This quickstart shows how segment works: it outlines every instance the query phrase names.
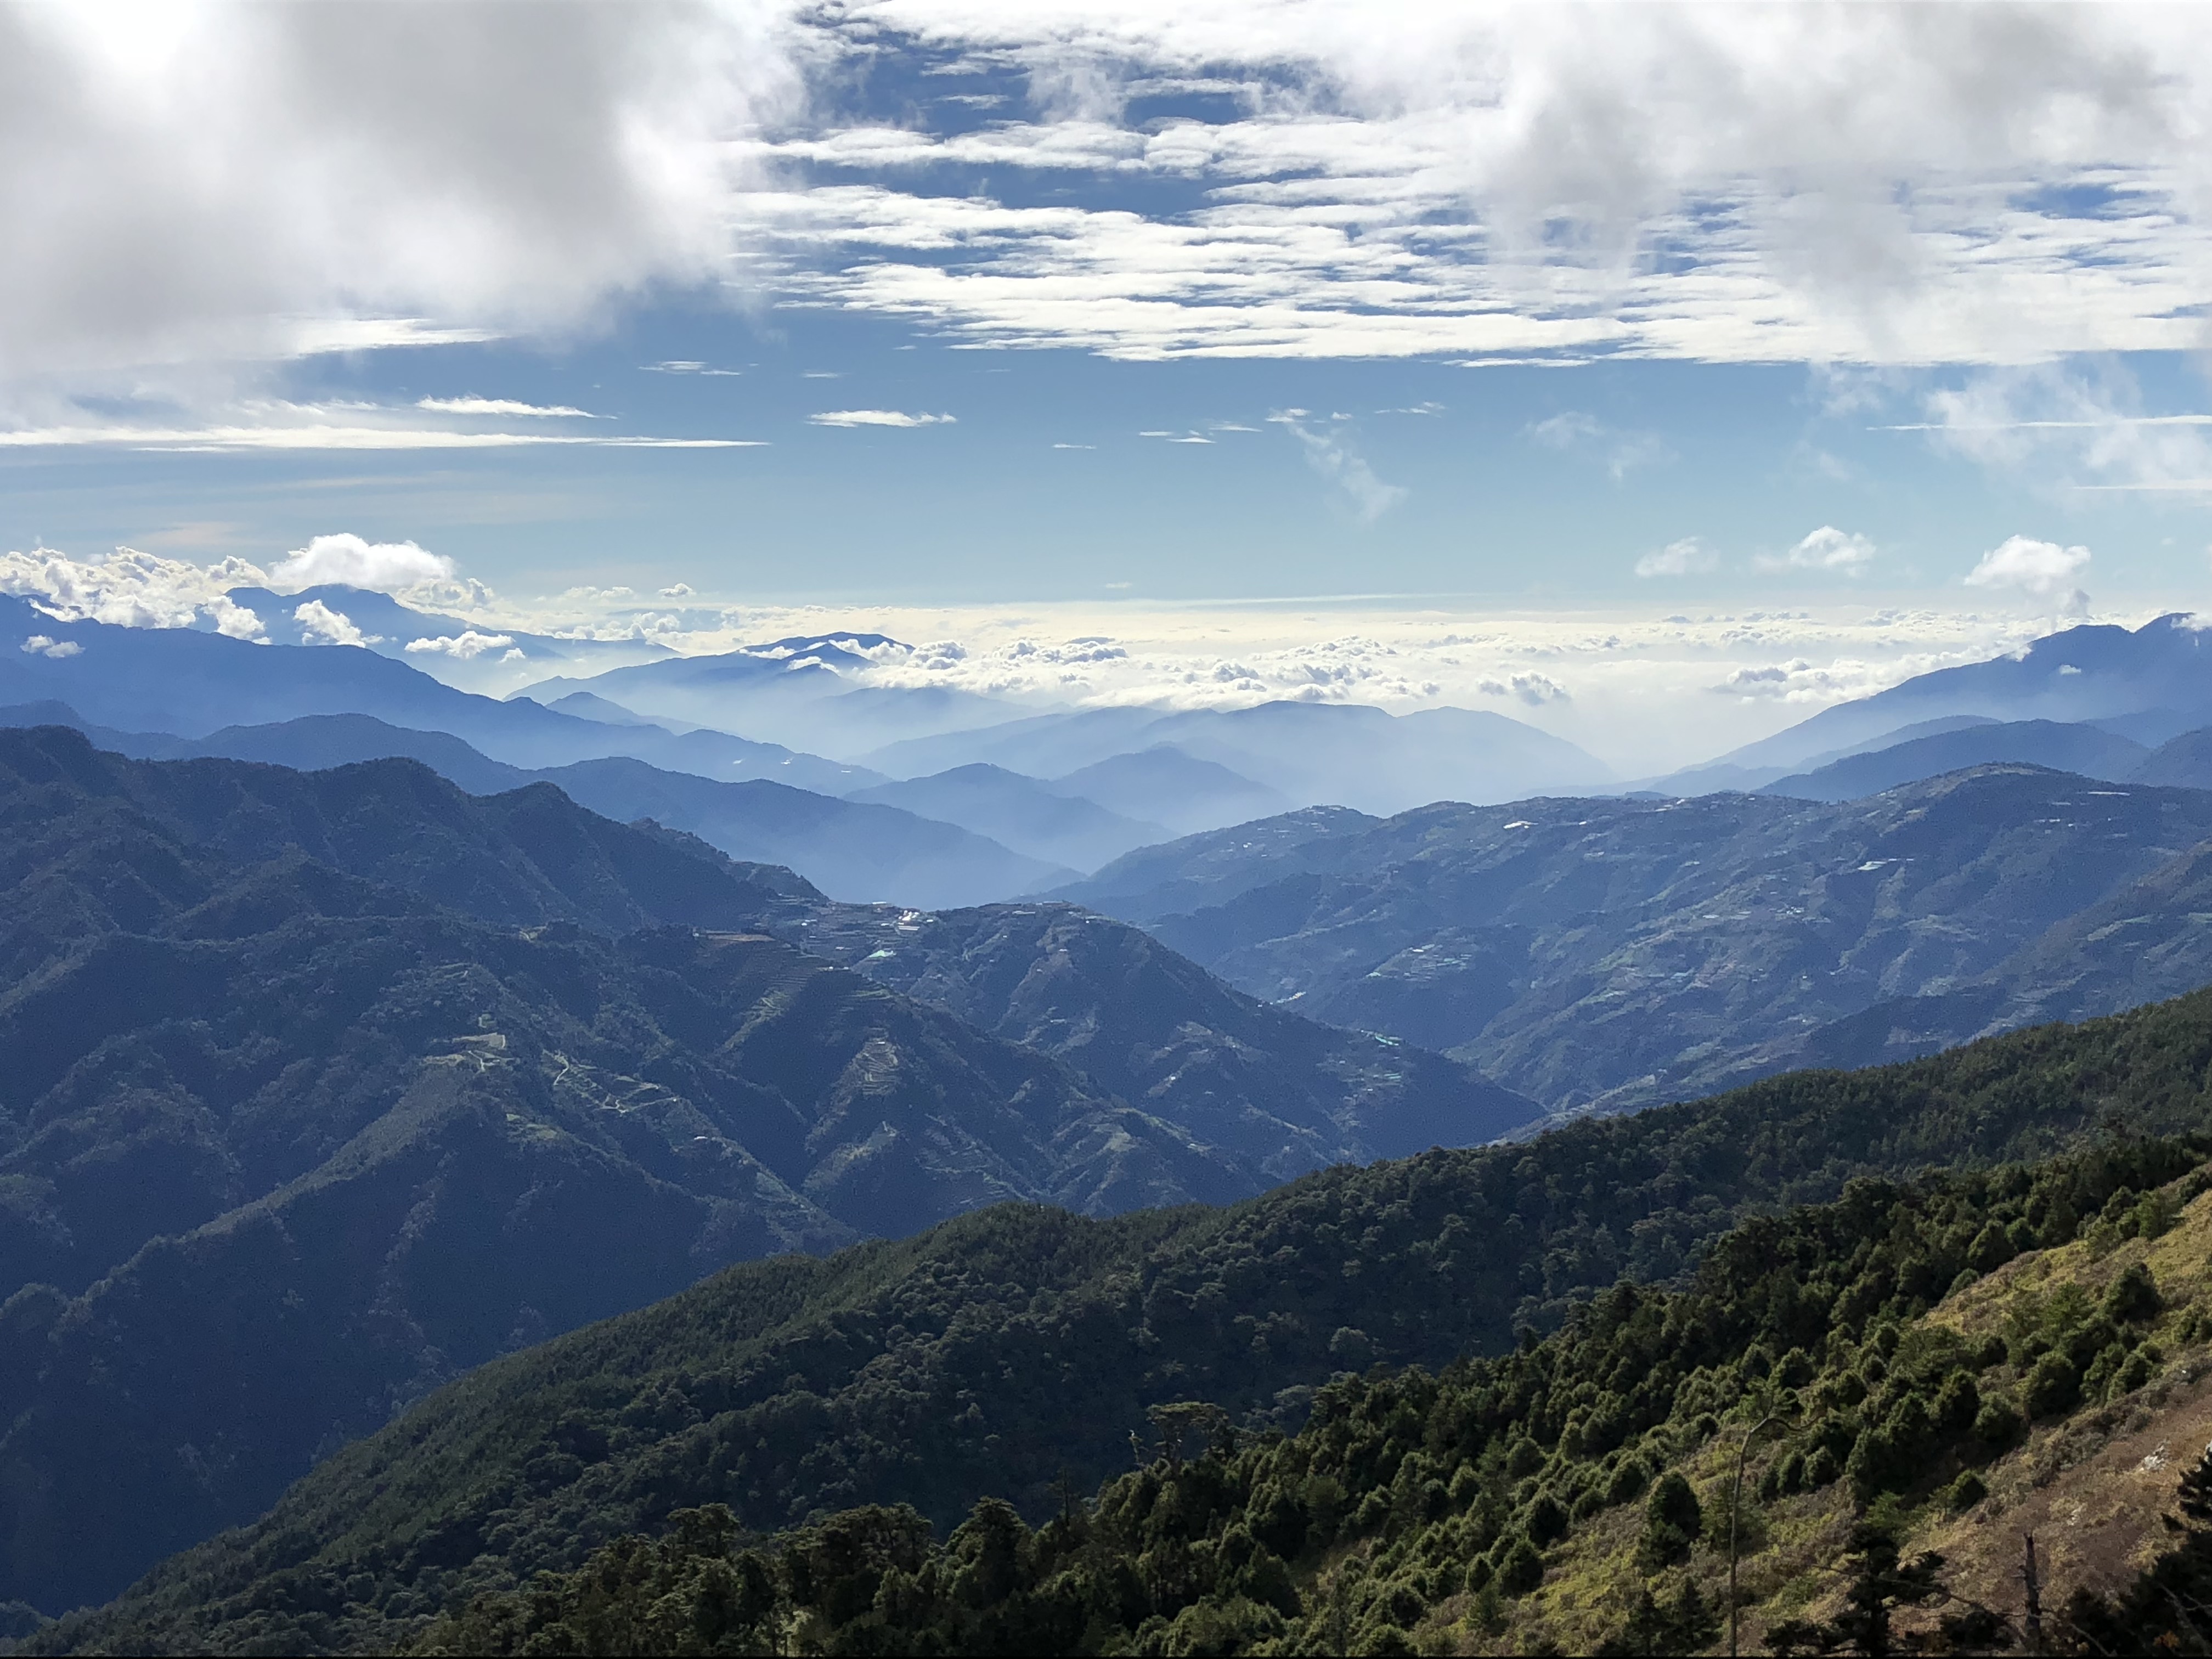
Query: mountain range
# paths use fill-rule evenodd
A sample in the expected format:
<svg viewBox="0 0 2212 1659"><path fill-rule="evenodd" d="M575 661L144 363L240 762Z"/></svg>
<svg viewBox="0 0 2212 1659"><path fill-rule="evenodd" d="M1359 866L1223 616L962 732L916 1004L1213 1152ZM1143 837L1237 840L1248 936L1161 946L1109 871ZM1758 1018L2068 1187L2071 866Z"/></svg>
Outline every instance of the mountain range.
<svg viewBox="0 0 2212 1659"><path fill-rule="evenodd" d="M2047 1028L1886 1071L1796 1074L1705 1102L1573 1125L1529 1146L1431 1153L1365 1170L1335 1169L1227 1209L1156 1212L1099 1222L1026 1206L963 1217L913 1240L730 1268L659 1305L499 1359L322 1462L256 1524L212 1540L147 1577L113 1607L64 1621L33 1650L392 1651L474 1599L580 1567L624 1533L685 1536L685 1511L720 1504L729 1519L696 1548L814 1550L815 1579L875 1563L867 1594L841 1598L836 1621L930 1607L951 1581L972 1609L1036 1582L1027 1523L1087 1522L1114 1548L1128 1502L1171 1528L1152 1566L1107 1582L1103 1617L1165 1622L1249 1559L1256 1540L1278 1559L1259 1598L1281 1620L1320 1613L1337 1583L1349 1627L1404 1631L1430 1614L1500 1620L1522 1597L1546 1619L1619 1625L1648 1579L1686 1563L1709 1595L1724 1569L1694 1519L1639 1548L1647 1492L1669 1470L1692 1477L1711 1506L1740 1440L1742 1402L1771 1373L1810 1408L1759 1450L1747 1491L1772 1534L1745 1529L1768 1618L1803 1612L1787 1548L1884 1490L1939 1524L1962 1468L2034 1494L2064 1468L2063 1445L2094 1449L2124 1415L2088 1413L2117 1398L2152 1422L2204 1349L2209 1004L2203 995L2078 1029ZM995 1501L1008 1539L1000 1576L954 1576L977 1545L964 1526L932 1593L918 1583L878 1600L901 1535L921 1547ZM1952 1297L1976 1293L1966 1263L1996 1271L2017 1256L2011 1298L1976 1316L1971 1346L1941 1334ZM2029 1372L2057 1340L2103 1364L2085 1395L2027 1394ZM2107 1303L2106 1288L2171 1231L2158 1261L2168 1302ZM667 1592L635 1557L598 1578L599 1607ZM2018 1410L1970 1433L1982 1400L2024 1400L2036 1427L2014 1466L1990 1467L2029 1436ZM1975 1411L1933 1402L1961 1364L1979 1383ZM1293 1451L1291 1468L1232 1473L1232 1459ZM566 1587L538 1580L549 1618L575 1607ZM2127 1121L2126 1137L2096 1140L2100 1113ZM1911 1188L1894 1184L1935 1164L1960 1171ZM1027 1639L1049 1650L1077 1646L1081 1632ZM2160 1348L2129 1370L2152 1320ZM1485 1613L1471 1601L1494 1577L1504 1586Z"/></svg>
<svg viewBox="0 0 2212 1659"><path fill-rule="evenodd" d="M915 997L837 967L829 955L888 962L908 912L837 905L786 871L733 863L688 836L598 817L545 782L477 799L404 759L306 772L223 760L133 762L55 726L0 732L0 822L7 827L0 1005L0 1342L12 1358L0 1382L0 1593L50 1607L109 1594L162 1553L252 1515L310 1462L436 1383L501 1352L668 1293L720 1263L918 1228L965 1208L1018 1197L1093 1212L1239 1197L1317 1164L1496 1137L1536 1109L1455 1062L1310 1024L1226 990L1137 931L1097 918L1089 957L990 912L959 913L914 946Z"/></svg>
<svg viewBox="0 0 2212 1659"><path fill-rule="evenodd" d="M2028 766L1979 767L1840 804L1733 793L1683 799L1544 799L1491 808L1440 804L1381 821L1343 809L1316 810L1140 850L1055 895L1132 921L1249 994L1334 1024L1382 1032L1462 1058L1555 1110L1618 1110L1695 1094L1796 1064L1895 1057L2030 1019L2107 1012L2212 980L2212 951L2198 946L2197 884L2212 823L2212 793L2094 781ZM1933 1017L1929 998L1946 998L1940 1035L1865 1051L1864 1022L1893 1004ZM2124 928L2140 950L2106 946Z"/></svg>

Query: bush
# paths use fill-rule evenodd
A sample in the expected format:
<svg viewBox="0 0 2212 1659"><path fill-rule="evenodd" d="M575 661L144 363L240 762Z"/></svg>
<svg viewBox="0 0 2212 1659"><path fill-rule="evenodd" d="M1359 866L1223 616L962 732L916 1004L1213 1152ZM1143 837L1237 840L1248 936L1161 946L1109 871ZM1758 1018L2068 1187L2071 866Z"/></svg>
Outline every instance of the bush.
<svg viewBox="0 0 2212 1659"><path fill-rule="evenodd" d="M2118 1326L2147 1322L2160 1313L2164 1304L2152 1275L2143 1264L2136 1263L2124 1270L2108 1290L2100 1308L2105 1316Z"/></svg>
<svg viewBox="0 0 2212 1659"><path fill-rule="evenodd" d="M1540 1585L1543 1576L1542 1560L1535 1547L1524 1537L1516 1537L1498 1559L1493 1582L1502 1595L1514 1598L1526 1594Z"/></svg>
<svg viewBox="0 0 2212 1659"><path fill-rule="evenodd" d="M1984 1402L1974 1422L1972 1432L1976 1439L1992 1449L2001 1449L2013 1444L2020 1437L2024 1425L2020 1413L2007 1401L1999 1397Z"/></svg>
<svg viewBox="0 0 2212 1659"><path fill-rule="evenodd" d="M1961 1513L1980 1502L1987 1494L1986 1484L1975 1471L1969 1470L1963 1473L1947 1488L1944 1495L1947 1506L1954 1513Z"/></svg>
<svg viewBox="0 0 2212 1659"><path fill-rule="evenodd" d="M2080 1400L2081 1375L2069 1358L2057 1351L2044 1354L2032 1367L2022 1386L2022 1402L2028 1418L2033 1421L2062 1414L2071 1409Z"/></svg>

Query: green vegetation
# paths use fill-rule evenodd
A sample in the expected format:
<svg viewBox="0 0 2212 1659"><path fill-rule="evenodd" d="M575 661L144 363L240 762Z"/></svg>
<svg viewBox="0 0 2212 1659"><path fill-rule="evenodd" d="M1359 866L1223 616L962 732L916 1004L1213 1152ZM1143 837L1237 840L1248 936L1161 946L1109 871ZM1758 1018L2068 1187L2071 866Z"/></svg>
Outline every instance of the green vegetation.
<svg viewBox="0 0 2212 1659"><path fill-rule="evenodd" d="M1716 1620L1696 1582L1680 1573L1711 1515L1688 1478L1694 1460L1747 1403L1795 1395L1796 1425L1759 1483L1768 1499L1842 1483L1855 1510L1875 1511L1847 1538L1841 1603L1832 1619L1778 1621L1768 1631L1777 1651L1883 1651L1894 1615L1943 1599L1938 1554L1905 1555L1882 1510L1928 1497L2006 1451L2020 1425L1990 1407L2055 1354L2087 1357L2075 1386L2103 1395L2140 1387L2159 1299L2138 1267L2101 1300L2046 1308L2013 1340L1984 1343L1923 1320L1993 1229L2015 1251L2069 1243L2089 1217L2124 1228L2148 1193L2188 1175L2178 1199L2212 1184L2199 1167L2208 1139L2110 1143L2057 1160L1900 1186L1860 1180L1837 1203L1750 1223L1720 1239L1681 1291L1617 1285L1577 1310L1559 1333L1497 1358L1333 1381L1297 1432L1239 1433L1224 1413L1158 1412L1146 1466L1110 1480L1089 1507L1068 1503L1034 1532L1003 1499L984 1498L940 1545L911 1509L860 1509L755 1541L722 1506L684 1510L659 1542L621 1539L569 1571L479 1598L432 1626L416 1644L427 1652L750 1652L774 1638L818 1652L1410 1652L1474 1632L1538 1588L1569 1534L1625 1508L1642 1522L1608 1651L1674 1651L1711 1640ZM1952 1607L1942 1627L1954 1640L1989 1635L1985 1615Z"/></svg>
<svg viewBox="0 0 2212 1659"><path fill-rule="evenodd" d="M1649 1644L1706 1616L1679 1581L1706 1571L1727 1503L1704 1463L1747 1389L1796 1389L1806 1409L1754 1466L1744 1516L1907 1491L1960 1502L2026 1427L2032 1376L2084 1396L2131 1388L2157 1361L2139 1284L2109 1297L2051 1291L2018 1332L1945 1333L1925 1312L1960 1280L2087 1231L2116 1237L2168 1226L2195 1144L2115 1133L2053 1164L1987 1168L2068 1142L2098 1119L2166 1130L2203 1125L2212 996L2078 1027L2037 1030L1881 1073L1788 1076L1710 1102L1575 1126L1534 1142L1325 1172L1242 1206L1090 1220L1036 1207L983 1211L907 1242L732 1268L671 1300L491 1364L315 1469L258 1523L172 1559L112 1607L69 1623L52 1641L143 1650L390 1649L481 1593L512 1594L539 1571L572 1572L624 1534L665 1534L678 1511L726 1506L738 1537L822 1526L860 1509L902 1540L968 1524L980 1499L1002 1499L1022 1524L1024 1594L1042 1595L1085 1549L1182 1563L1113 1615L1134 1640L1148 1620L1283 1619L1322 1644L1446 1617L1510 1625L1544 1574L1600 1534L1654 1576L1649 1609L1614 1584L1578 1629L1595 1640L1635 1608ZM1297 1589L1295 1610L1259 1594L1216 1557L1238 1526ZM1223 1414L1213 1451L1161 1447L1154 1409L1198 1401ZM1909 1188L1850 1179L1942 1162L1985 1164ZM1835 1203L1772 1218L1785 1205L1842 1194ZM1691 1486L1694 1513L1663 1480L1673 1471ZM1081 1631L1107 1607L1086 1589ZM1096 1509L1071 1500L1112 1479ZM1689 1269L1685 1290L1645 1288Z"/></svg>

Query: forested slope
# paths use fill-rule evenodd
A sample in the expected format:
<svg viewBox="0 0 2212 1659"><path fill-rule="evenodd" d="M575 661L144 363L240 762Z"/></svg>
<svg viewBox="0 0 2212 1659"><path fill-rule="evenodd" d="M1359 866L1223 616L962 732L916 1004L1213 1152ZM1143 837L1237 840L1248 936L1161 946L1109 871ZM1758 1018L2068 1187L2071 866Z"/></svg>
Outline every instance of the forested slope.
<svg viewBox="0 0 2212 1659"><path fill-rule="evenodd" d="M2194 1132L2207 1123L2212 994L2075 1028L2045 1028L1875 1073L1794 1074L1710 1101L1571 1127L1528 1146L1431 1154L1365 1170L1332 1170L1234 1207L1091 1220L1026 1208L982 1212L902 1243L866 1245L819 1263L781 1261L733 1268L671 1301L490 1364L313 1471L261 1522L168 1562L122 1601L56 1638L151 1650L390 1646L418 1632L429 1613L582 1557L623 1531L661 1529L678 1510L724 1503L742 1527L768 1531L857 1505L905 1504L940 1525L995 1496L1036 1520L1122 1467L1156 1406L1203 1401L1251 1428L1297 1424L1316 1389L1340 1372L1511 1353L1516 1329L1558 1328L1576 1304L1617 1283L1674 1276L1747 1217L1837 1194L1850 1177L2049 1155L2108 1122L2136 1133ZM2166 1146L2019 1177L1961 1174L1936 1185L1927 1237L1883 1289L1850 1238L1802 1264L1828 1302L1745 1304L1750 1326L1681 1332L1632 1291L1602 1340L1659 1343L1650 1352L1605 1350L1604 1376L1687 1377L1766 1319L1808 1352L1849 1291L1861 1322L1939 1297L1992 1218L2011 1249L2061 1237L2124 1186L2166 1178L2196 1153ZM1700 1273L1765 1273L1824 1226L1878 1242L1896 1220L1896 1195L1719 1254ZM1425 1423L1437 1384L1382 1379L1340 1389L1326 1421L1370 1413L1364 1390ZM1639 1435L1677 1421L1686 1395L1652 1396ZM1538 1362L1504 1359L1478 1386L1521 1388ZM1497 1533L1535 1519L1516 1485ZM1346 1497L1330 1525L1368 1505L1338 1472ZM2010 1206L1966 1229L1960 1205ZM1296 1561L1310 1515L1274 1553ZM1557 1506L1570 1516L1589 1488L1581 1476Z"/></svg>

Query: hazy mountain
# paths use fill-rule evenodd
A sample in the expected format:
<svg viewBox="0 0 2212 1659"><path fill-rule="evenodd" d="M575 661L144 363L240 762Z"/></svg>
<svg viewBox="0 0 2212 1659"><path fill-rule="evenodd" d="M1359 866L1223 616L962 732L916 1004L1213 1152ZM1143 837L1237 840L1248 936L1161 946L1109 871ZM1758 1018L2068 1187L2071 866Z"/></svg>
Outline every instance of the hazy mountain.
<svg viewBox="0 0 2212 1659"><path fill-rule="evenodd" d="M714 732L672 732L658 727L611 725L556 712L526 699L500 701L455 690L402 662L350 647L260 645L191 629L130 629L88 622L59 623L21 599L0 595L0 639L48 641L42 648L0 650L0 704L66 703L85 719L103 727L198 738L226 726L274 725L314 714L368 714L408 730L449 732L496 761L523 767L556 765L610 755L625 755L722 779L766 776L799 787L837 791L880 781L866 770Z"/></svg>
<svg viewBox="0 0 2212 1659"><path fill-rule="evenodd" d="M2132 630L2112 625L2082 625L2039 639L2021 653L1922 674L1875 695L1830 708L1784 731L1720 757L1721 763L1747 768L1780 766L1797 770L1822 753L1880 737L1909 724L1944 716L1976 715L1999 721L2097 722L2148 747L2212 722L2212 649L2191 616L2175 612Z"/></svg>
<svg viewBox="0 0 2212 1659"><path fill-rule="evenodd" d="M1806 1033L1884 1002L1952 988L1976 979L2212 836L2212 793L2094 781L2028 767L1973 769L1842 805L1729 793L1678 800L1532 800L1502 807L1433 806L1382 822L1297 815L1142 850L1060 895L1133 920L1243 990L1333 1023L1384 1032L1468 1060L1500 1082L1556 1108L1620 1109L1682 1096L1791 1063ZM2114 988L2070 1011L2103 1012L2133 1000Z"/></svg>
<svg viewBox="0 0 2212 1659"><path fill-rule="evenodd" d="M2135 777L2151 755L2143 745L2092 726L2044 720L1977 721L1937 734L1906 738L1769 782L1760 793L1829 802L1852 799L1972 766L2000 763L2029 763L2100 780L2117 781Z"/></svg>
<svg viewBox="0 0 2212 1659"><path fill-rule="evenodd" d="M2212 788L2212 725L2175 736L2157 747L2132 775L2131 781L2148 784L2204 788Z"/></svg>
<svg viewBox="0 0 2212 1659"><path fill-rule="evenodd" d="M634 760L612 757L538 773L590 809L625 822L644 817L694 834L737 859L790 866L837 897L862 902L883 899L927 909L983 902L1062 883L1073 872L1066 866L1022 855L985 836L888 805L840 799L764 781L728 783L659 769Z"/></svg>
<svg viewBox="0 0 2212 1659"><path fill-rule="evenodd" d="M882 784L847 793L846 799L898 806L922 817L963 826L1030 857L1082 872L1093 870L1136 847L1168 840L1171 832L1157 823L1137 822L1081 795L998 767L979 763L927 777Z"/></svg>
<svg viewBox="0 0 2212 1659"><path fill-rule="evenodd" d="M297 646L327 643L329 622L312 611L316 605L356 629L365 648L416 667L447 684L468 690L497 696L553 673L598 673L611 668L658 660L673 655L666 646L642 639L587 639L538 635L410 607L380 592L332 583L282 596L264 588L240 587L228 591L231 600L253 611L271 643ZM299 618L301 609L307 607L319 629Z"/></svg>
<svg viewBox="0 0 2212 1659"><path fill-rule="evenodd" d="M1636 789L1657 794L1678 796L1730 791L1753 791L1794 773L1814 769L1849 757L1887 748L1916 739L1999 722L1978 715L1961 715L1916 721L1844 746L1808 756L1795 765L1741 765L1726 760L1695 766L1638 783Z"/></svg>
<svg viewBox="0 0 2212 1659"><path fill-rule="evenodd" d="M617 725L642 725L653 723L605 698L588 692L577 691L545 702L544 705L575 717Z"/></svg>
<svg viewBox="0 0 2212 1659"><path fill-rule="evenodd" d="M269 726L228 727L195 740L88 726L65 705L49 702L0 710L0 726L61 723L85 729L101 747L142 758L222 757L316 770L383 757L416 758L473 794L496 793L540 780L551 781L592 810L624 823L645 817L692 833L734 858L786 866L843 900L933 906L988 902L1066 879L1073 870L1021 856L984 837L890 807L855 805L765 781L727 784L620 757L556 769L521 769L494 762L449 732L409 731L365 715L313 715ZM689 738L722 740L720 733L691 733Z"/></svg>
<svg viewBox="0 0 2212 1659"><path fill-rule="evenodd" d="M854 755L887 743L1005 720L1018 706L943 687L899 688L857 686L854 678L874 665L878 654L906 648L881 634L838 634L782 639L723 653L684 657L618 669L589 677L557 676L529 686L527 696L551 702L583 691L640 714L757 734L838 755Z"/></svg>
<svg viewBox="0 0 2212 1659"><path fill-rule="evenodd" d="M1592 785L1608 775L1606 767L1573 744L1494 713L1440 708L1398 716L1365 706L1276 702L1237 710L1155 711L1115 708L1030 718L1000 726L890 745L865 757L868 765L908 776L984 762L1035 775L1060 777L1099 762L1167 743L1188 756L1217 763L1297 803L1343 805L1386 813L1436 799L1498 800L1544 790Z"/></svg>
<svg viewBox="0 0 2212 1659"><path fill-rule="evenodd" d="M1289 809L1292 804L1281 792L1250 781L1216 762L1198 759L1170 744L1163 743L1099 761L1053 779L1050 787L1092 800L1130 818L1163 825L1173 835L1181 836L1273 816Z"/></svg>

